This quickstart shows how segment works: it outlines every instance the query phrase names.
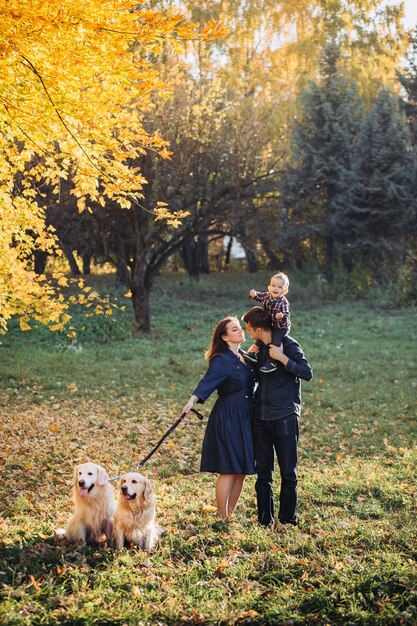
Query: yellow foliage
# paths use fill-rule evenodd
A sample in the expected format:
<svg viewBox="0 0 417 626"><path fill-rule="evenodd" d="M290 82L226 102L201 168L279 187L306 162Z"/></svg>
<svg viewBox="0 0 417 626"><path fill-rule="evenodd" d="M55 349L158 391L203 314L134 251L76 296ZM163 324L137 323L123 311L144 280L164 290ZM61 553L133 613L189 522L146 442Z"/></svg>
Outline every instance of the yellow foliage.
<svg viewBox="0 0 417 626"><path fill-rule="evenodd" d="M178 11L160 12L145 10L134 0L84 0L80 3L69 0L0 0L2 21L0 35L0 149L3 155L0 166L0 332L6 332L8 319L16 315L22 318L21 327L28 329L27 319L34 318L57 329L64 327L67 305L59 294L59 285L64 286L64 279L57 275L53 284L33 272L29 261L34 249L52 251L56 243L54 233L45 227L43 207L36 203L36 188L43 181L59 189L59 179L72 177L79 210L84 210L86 198L103 203L105 197L116 199L123 208L139 201L145 180L137 169L129 167L128 162L151 150L169 158L166 141L157 134L151 135L142 126L143 114L152 107L154 94L168 91L149 59L161 53L169 42L174 42L178 50L183 39L210 39L224 33L219 22L210 22L200 34L195 24L186 22ZM166 212L163 217L175 226L181 217ZM162 213L154 213L159 220Z"/></svg>
<svg viewBox="0 0 417 626"><path fill-rule="evenodd" d="M176 228L181 224L182 219L191 213L188 211L179 211L171 212L164 206L160 206L165 203L160 202L154 210L155 216L156 214L155 220L166 220L167 224L171 225Z"/></svg>

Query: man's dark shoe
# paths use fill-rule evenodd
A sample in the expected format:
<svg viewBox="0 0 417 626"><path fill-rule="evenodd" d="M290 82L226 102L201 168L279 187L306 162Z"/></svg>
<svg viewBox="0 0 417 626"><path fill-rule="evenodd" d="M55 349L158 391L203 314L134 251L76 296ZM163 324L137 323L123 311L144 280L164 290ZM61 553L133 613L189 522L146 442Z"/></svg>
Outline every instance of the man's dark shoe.
<svg viewBox="0 0 417 626"><path fill-rule="evenodd" d="M277 365L275 362L268 360L265 364L265 365L260 368L260 371L263 373L271 373L277 370Z"/></svg>
<svg viewBox="0 0 417 626"><path fill-rule="evenodd" d="M240 352L246 361L252 362L253 363L257 363L258 359L258 357L257 353L251 352L251 353L241 350Z"/></svg>

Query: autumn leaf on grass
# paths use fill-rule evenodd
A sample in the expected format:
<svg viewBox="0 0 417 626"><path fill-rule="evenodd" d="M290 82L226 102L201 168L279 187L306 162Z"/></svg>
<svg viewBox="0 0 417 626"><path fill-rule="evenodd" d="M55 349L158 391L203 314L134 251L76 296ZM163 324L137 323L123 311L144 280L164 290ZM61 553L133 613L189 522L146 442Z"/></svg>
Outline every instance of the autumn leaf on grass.
<svg viewBox="0 0 417 626"><path fill-rule="evenodd" d="M30 577L30 579L32 584L36 591L41 591L41 587L40 586L36 580L33 576L32 574Z"/></svg>
<svg viewBox="0 0 417 626"><path fill-rule="evenodd" d="M222 575L224 570L231 565L227 559L222 559L219 564L216 568L216 570L215 570L217 575Z"/></svg>
<svg viewBox="0 0 417 626"><path fill-rule="evenodd" d="M192 621L193 624L203 624L205 620L205 619L203 615L204 614L198 613L193 607L191 617L185 615L181 616L180 620L184 622L187 622Z"/></svg>
<svg viewBox="0 0 417 626"><path fill-rule="evenodd" d="M213 513L217 511L217 509L216 507L212 505L206 504L201 507L201 511L204 513Z"/></svg>
<svg viewBox="0 0 417 626"><path fill-rule="evenodd" d="M295 590L290 587L286 586L288 587L285 587L284 592L283 590L284 595L293 595L297 592Z"/></svg>
<svg viewBox="0 0 417 626"><path fill-rule="evenodd" d="M253 610L249 610L242 613L237 616L237 620L247 619L247 618L251 619L255 618L259 616L259 614L257 611Z"/></svg>

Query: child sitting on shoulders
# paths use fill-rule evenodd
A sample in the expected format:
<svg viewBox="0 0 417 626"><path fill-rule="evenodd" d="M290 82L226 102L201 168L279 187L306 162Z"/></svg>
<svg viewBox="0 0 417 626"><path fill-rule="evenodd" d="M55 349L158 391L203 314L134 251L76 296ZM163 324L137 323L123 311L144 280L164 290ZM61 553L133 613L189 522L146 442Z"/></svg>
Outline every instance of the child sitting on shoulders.
<svg viewBox="0 0 417 626"><path fill-rule="evenodd" d="M272 344L278 346L282 343L283 337L289 333L291 326L289 303L285 296L288 292L289 286L289 280L287 274L280 272L271 277L267 292L259 292L251 289L248 296L253 300L263 303L264 308L268 313L270 317L272 329ZM269 357L264 366L260 367L260 371L264 373L271 373L277 369L277 362ZM245 353L245 359L255 362L257 361L257 354L253 352L249 353Z"/></svg>

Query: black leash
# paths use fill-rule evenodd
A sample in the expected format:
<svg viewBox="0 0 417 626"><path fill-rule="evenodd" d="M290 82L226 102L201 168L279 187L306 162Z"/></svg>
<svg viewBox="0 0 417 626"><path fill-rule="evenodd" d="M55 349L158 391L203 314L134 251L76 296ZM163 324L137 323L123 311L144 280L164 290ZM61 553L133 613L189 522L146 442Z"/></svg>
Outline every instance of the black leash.
<svg viewBox="0 0 417 626"><path fill-rule="evenodd" d="M139 464L140 469L153 455L158 449L163 442L176 428L181 422L188 413L182 413L180 416L162 437L154 447L148 454ZM200 412L193 408L189 411L194 413L198 418L203 421L204 417ZM111 482L120 479L122 475L109 479L108 478L108 482Z"/></svg>

